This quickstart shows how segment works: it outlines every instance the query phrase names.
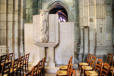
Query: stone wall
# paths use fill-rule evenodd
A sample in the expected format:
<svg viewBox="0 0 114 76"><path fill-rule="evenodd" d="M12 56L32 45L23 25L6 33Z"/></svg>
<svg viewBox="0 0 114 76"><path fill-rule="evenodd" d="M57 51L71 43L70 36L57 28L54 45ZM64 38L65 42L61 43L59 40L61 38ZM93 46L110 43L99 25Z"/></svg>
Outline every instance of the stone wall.
<svg viewBox="0 0 114 76"><path fill-rule="evenodd" d="M26 9L26 23L32 23L33 20L31 19L33 19L32 16L35 15L39 14L40 10L41 8L42 10L42 0L26 0L26 6L25 4L26 8L25 11Z"/></svg>
<svg viewBox="0 0 114 76"><path fill-rule="evenodd" d="M83 0L79 1L79 15L80 23L81 37L81 41L80 52L79 50L80 55L84 55L85 56L79 56L80 58L82 57L84 58L82 58L82 61L89 52L94 54L100 57L103 57L101 56L108 54L106 53L111 53L113 52L112 43L112 9L111 11L112 7L112 1L110 0ZM83 29L87 29L84 27L87 26L88 26L89 29L89 33L87 34L86 35L87 30L85 30L83 33ZM91 47L85 46L89 43L90 46ZM89 38L89 42L88 41L88 36ZM85 35L85 36L83 35L84 33ZM87 35L89 34L89 36Z"/></svg>
<svg viewBox="0 0 114 76"><path fill-rule="evenodd" d="M112 22L113 20L112 24L113 22L113 48L114 46L114 1L112 1L112 10L113 14L112 12L113 19Z"/></svg>
<svg viewBox="0 0 114 76"><path fill-rule="evenodd" d="M24 49L23 45L24 47L23 40L23 28L24 30L23 26L24 20L23 14L24 0L0 0L0 28L2 29L2 33L1 31L2 35L0 36L0 40L4 41L0 46L2 46L6 47L5 53L13 53L11 52L15 53L15 57L17 58L19 56L24 55L24 52L23 47Z"/></svg>
<svg viewBox="0 0 114 76"><path fill-rule="evenodd" d="M71 21L75 23L74 29L75 31L75 39L74 41L75 45L75 50L74 54L76 58L75 60L77 63L77 59L79 61L83 60L83 56L81 55L84 55L84 59L88 53L91 53L100 56L106 55L108 53L113 53L112 42L114 43L114 39L111 38L113 38L112 31L112 0L66 0L68 1L64 0L37 0L39 1L35 0L30 0L28 1L30 5L26 6L33 9L37 7L39 12L40 9L47 9L49 10L53 8L54 3L56 3L57 2L62 4L65 9L66 9L68 13L68 17L69 21ZM85 28L83 28L87 26L88 26L89 30L89 31ZM83 46L83 42L85 46L84 48ZM36 2L39 4L37 4L34 2ZM84 32L84 36L83 38L83 34ZM85 30L85 32L82 31ZM84 39L85 41L85 42L83 41ZM35 6L34 3L36 4ZM32 18L31 21L32 23ZM89 41L88 39L89 37ZM31 15L32 17L32 14Z"/></svg>
<svg viewBox="0 0 114 76"><path fill-rule="evenodd" d="M76 16L75 18L76 14L76 10L77 12L76 8L76 4L77 5L75 1L76 0L68 0L70 1L62 0L27 0L26 3L26 12L27 16L28 16L30 17L26 17L27 22L32 22L32 15L39 14L40 9L47 9L52 10L50 9L54 7L51 7L53 3L54 4L55 2L59 2L64 4L61 6L65 7L65 8L69 14L68 15L69 21L71 21L75 22Z"/></svg>

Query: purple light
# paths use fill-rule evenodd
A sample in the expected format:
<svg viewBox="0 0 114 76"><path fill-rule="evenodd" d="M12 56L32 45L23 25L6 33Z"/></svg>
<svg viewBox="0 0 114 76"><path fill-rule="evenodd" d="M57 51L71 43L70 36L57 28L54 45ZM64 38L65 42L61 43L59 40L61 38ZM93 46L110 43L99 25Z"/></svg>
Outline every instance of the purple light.
<svg viewBox="0 0 114 76"><path fill-rule="evenodd" d="M65 14L61 11L58 11L57 13L59 16L59 22L66 22L66 18Z"/></svg>
<svg viewBox="0 0 114 76"><path fill-rule="evenodd" d="M66 22L66 19L64 17L60 16L59 18L59 22Z"/></svg>

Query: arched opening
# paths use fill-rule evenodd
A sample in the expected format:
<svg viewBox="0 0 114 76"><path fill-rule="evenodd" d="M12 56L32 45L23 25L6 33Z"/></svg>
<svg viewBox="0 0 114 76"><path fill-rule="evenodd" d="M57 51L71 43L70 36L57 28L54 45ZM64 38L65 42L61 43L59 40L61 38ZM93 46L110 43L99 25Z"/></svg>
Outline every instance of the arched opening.
<svg viewBox="0 0 114 76"><path fill-rule="evenodd" d="M62 22L67 22L68 20L68 16L67 12L65 8L59 4L55 5L49 12L49 14L58 14L59 18L59 21Z"/></svg>

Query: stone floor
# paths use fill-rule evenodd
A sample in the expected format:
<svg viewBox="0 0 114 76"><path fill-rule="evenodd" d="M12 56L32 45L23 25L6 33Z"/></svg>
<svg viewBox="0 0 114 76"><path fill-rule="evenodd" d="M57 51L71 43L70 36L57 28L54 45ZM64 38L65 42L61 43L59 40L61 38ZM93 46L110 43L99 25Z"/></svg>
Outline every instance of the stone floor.
<svg viewBox="0 0 114 76"><path fill-rule="evenodd" d="M45 76L56 76L56 74L50 74L46 73ZM76 76L80 76L80 74L79 70L76 70ZM1 73L0 76L2 76Z"/></svg>
<svg viewBox="0 0 114 76"><path fill-rule="evenodd" d="M47 74L44 76L56 76L56 74Z"/></svg>
<svg viewBox="0 0 114 76"><path fill-rule="evenodd" d="M78 70L76 70L76 76L80 76L80 71ZM56 76L56 74L47 74L44 76ZM82 74L82 76L83 76L83 75Z"/></svg>
<svg viewBox="0 0 114 76"><path fill-rule="evenodd" d="M76 76L80 76L80 71L78 70L76 70ZM56 74L45 74L45 76L56 76ZM82 76L84 76L83 73Z"/></svg>

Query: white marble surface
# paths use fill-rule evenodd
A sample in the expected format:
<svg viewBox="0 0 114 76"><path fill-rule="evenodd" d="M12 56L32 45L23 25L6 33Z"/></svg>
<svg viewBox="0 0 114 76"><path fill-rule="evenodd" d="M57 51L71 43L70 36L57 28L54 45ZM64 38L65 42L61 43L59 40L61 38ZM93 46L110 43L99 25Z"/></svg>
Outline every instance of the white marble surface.
<svg viewBox="0 0 114 76"><path fill-rule="evenodd" d="M34 38L33 37L34 42L40 42L40 36L39 38L40 32L40 28L39 30L40 26L40 16L38 15L34 15L33 18L33 30L34 28L33 32L33 36Z"/></svg>
<svg viewBox="0 0 114 76"><path fill-rule="evenodd" d="M39 46L34 45L33 32L33 24L25 24L24 28L25 27L26 28L25 31L25 40L24 38L25 42L25 53L30 53L30 57L29 62L33 63L32 64L32 66L36 65L40 59L41 60L44 56L44 50L42 50L42 48L37 47ZM39 51L40 48L41 51Z"/></svg>
<svg viewBox="0 0 114 76"><path fill-rule="evenodd" d="M70 57L70 56L74 56L74 23L72 22L68 22L66 23L60 23L60 41L59 45L55 48L55 58L56 64L67 64Z"/></svg>
<svg viewBox="0 0 114 76"><path fill-rule="evenodd" d="M40 31L40 16L38 15L33 16L33 24L25 24L25 47L26 53L29 52L30 52L31 55L30 60L33 64L34 65L40 60L44 57L45 57L45 55L47 56L47 60L48 66L53 67L54 69L55 65L55 61L54 58L55 58L54 54L55 56L54 52L55 54L54 49L56 45L57 45L59 40L58 41L59 37L58 39L59 35L58 28L59 27L58 22L58 16L53 14L54 15L49 15L49 21L48 19L49 23L49 41L48 43L44 43L40 42L40 35L41 37L40 33L39 29ZM46 49L47 47L47 51Z"/></svg>
<svg viewBox="0 0 114 76"><path fill-rule="evenodd" d="M55 65L55 61L56 63L57 64L67 64L70 57L70 56L74 56L74 24L73 22L59 23L58 21L58 17L55 15L49 15L49 43L43 43L39 42L39 36L40 36L39 32L38 28L39 30L39 15L35 15L33 18L33 24L25 24L25 47L26 53L30 52L31 56L30 54L30 60L33 64L34 65L43 57L44 57L46 53L47 59L47 64L51 67L53 68ZM48 52L45 52L46 51Z"/></svg>

